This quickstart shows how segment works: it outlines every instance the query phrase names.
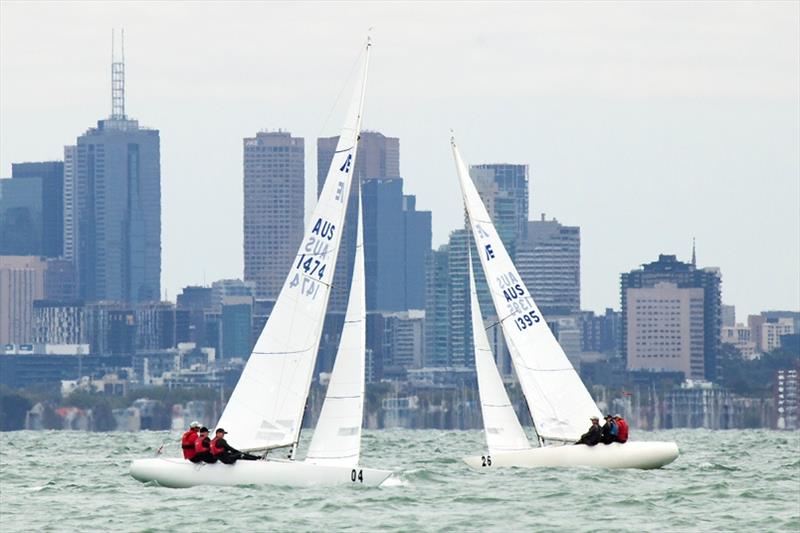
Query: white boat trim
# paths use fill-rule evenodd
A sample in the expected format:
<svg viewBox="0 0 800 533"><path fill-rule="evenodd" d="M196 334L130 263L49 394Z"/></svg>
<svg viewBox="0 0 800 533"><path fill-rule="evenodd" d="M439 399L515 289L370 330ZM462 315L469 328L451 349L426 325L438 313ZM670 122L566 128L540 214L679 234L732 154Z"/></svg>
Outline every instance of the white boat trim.
<svg viewBox="0 0 800 533"><path fill-rule="evenodd" d="M196 463L180 458L160 458L136 459L130 466L130 475L141 482L154 482L161 486L173 488L185 488L202 485L226 486L249 485L272 485L296 487L346 485L377 487L392 475L392 471L366 468L360 466L348 467L313 464L302 461L279 460L275 459L252 461L241 460L232 465Z"/></svg>
<svg viewBox="0 0 800 533"><path fill-rule="evenodd" d="M614 469L622 468L651 469L660 468L674 461L679 456L679 450L675 442L639 441L623 443L599 444L594 446L580 445L547 446L523 451L507 452L465 457L464 462L472 468L480 470L489 470L500 467L517 467L526 468L549 467L592 467Z"/></svg>

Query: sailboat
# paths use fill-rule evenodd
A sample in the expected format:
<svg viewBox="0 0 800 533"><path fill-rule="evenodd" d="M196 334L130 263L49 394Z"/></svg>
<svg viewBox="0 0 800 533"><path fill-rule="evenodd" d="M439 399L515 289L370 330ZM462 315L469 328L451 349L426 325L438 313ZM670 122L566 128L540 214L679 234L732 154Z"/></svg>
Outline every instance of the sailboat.
<svg viewBox="0 0 800 533"><path fill-rule="evenodd" d="M322 411L305 461L295 460L306 402L309 392L339 248L357 151L371 45L368 40L360 82L356 87L323 188L294 261L271 314L261 333L217 426L227 429L229 443L238 450L263 454L264 460L239 461L232 465L193 463L181 458L151 458L132 461L129 473L138 480L178 488L199 485L219 485L266 484L292 486L351 484L377 487L390 476L391 471L359 467L364 392L365 312L362 221L359 208L358 242L351 290L341 340ZM287 448L289 457L271 457L269 451Z"/></svg>
<svg viewBox="0 0 800 533"><path fill-rule="evenodd" d="M463 459L472 468L589 466L611 468L658 468L675 460L679 452L675 442L631 442L592 446L572 445L590 425L590 417L601 417L600 411L552 333L512 261L470 177L455 142L451 139L457 173L473 236L492 299L512 361L533 421L538 440L538 447L531 446L510 403L489 347L482 321L470 262L471 303L475 358L488 453Z"/></svg>

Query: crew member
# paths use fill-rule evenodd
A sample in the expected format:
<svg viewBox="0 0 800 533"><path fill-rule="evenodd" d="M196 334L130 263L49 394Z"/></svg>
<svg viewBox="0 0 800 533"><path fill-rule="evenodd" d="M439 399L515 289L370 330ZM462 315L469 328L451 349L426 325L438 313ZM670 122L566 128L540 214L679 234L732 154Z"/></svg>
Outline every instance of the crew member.
<svg viewBox="0 0 800 533"><path fill-rule="evenodd" d="M195 442L198 436L198 429L202 426L198 421L192 421L188 430L182 435L181 442L182 449L184 458L190 460L195 456Z"/></svg>
<svg viewBox="0 0 800 533"><path fill-rule="evenodd" d="M628 439L629 429L627 422L622 418L620 414L615 414L614 418L616 424L618 428L618 432L616 436L616 441L621 443L625 443Z"/></svg>
<svg viewBox="0 0 800 533"><path fill-rule="evenodd" d="M593 415L590 419L592 424L588 431L584 434L581 437L575 444L585 444L589 446L593 446L599 443L602 435L602 431L599 425L599 418Z"/></svg>
<svg viewBox="0 0 800 533"><path fill-rule="evenodd" d="M611 414L607 414L605 417L605 423L602 428L601 441L604 444L609 444L615 442L618 432L618 428Z"/></svg>
<svg viewBox="0 0 800 533"><path fill-rule="evenodd" d="M201 427L198 433L198 436L195 442L195 455L190 460L195 463L203 462L210 463L214 463L218 460L211 454L210 447L210 439L208 435L209 430L205 427Z"/></svg>
<svg viewBox="0 0 800 533"><path fill-rule="evenodd" d="M224 437L227 433L223 428L218 428L215 433L215 438L211 440L210 445L211 454L221 462L227 464L234 464L238 459L249 460L259 460L259 457L251 454L239 451L228 444Z"/></svg>

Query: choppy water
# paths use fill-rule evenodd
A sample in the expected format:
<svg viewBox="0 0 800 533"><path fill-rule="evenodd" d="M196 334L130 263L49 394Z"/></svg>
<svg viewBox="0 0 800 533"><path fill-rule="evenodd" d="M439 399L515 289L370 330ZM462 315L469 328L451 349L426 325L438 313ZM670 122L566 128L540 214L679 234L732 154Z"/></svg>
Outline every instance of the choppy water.
<svg viewBox="0 0 800 533"><path fill-rule="evenodd" d="M576 531L608 529L622 531L800 531L800 432L679 430L651 433L635 432L636 438L678 441L682 454L676 462L658 471L575 469L511 469L476 472L468 469L459 457L483 450L483 435L477 431L389 430L365 432L362 465L395 469L398 478L391 486L374 489L355 487L297 489L263 486L170 489L138 483L127 474L131 459L147 456L168 436L167 432L115 433L39 432L0 433L0 530L4 531L195 531L199 530L256 531L369 531L379 529L410 531Z"/></svg>

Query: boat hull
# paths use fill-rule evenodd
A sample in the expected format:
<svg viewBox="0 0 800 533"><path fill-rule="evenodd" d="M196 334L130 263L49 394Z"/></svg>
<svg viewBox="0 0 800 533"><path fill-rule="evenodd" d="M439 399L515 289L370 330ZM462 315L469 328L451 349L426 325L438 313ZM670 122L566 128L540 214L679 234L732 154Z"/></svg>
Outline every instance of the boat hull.
<svg viewBox="0 0 800 533"><path fill-rule="evenodd" d="M197 463L178 458L150 458L134 460L130 465L130 475L141 482L154 482L162 486L174 488L184 488L201 485L231 486L240 485L270 485L293 486L350 485L378 486L391 476L391 471L357 467L321 465L298 461L263 460L255 461L238 461L234 465Z"/></svg>
<svg viewBox="0 0 800 533"><path fill-rule="evenodd" d="M678 446L673 442L636 442L601 444L595 446L577 445L569 445L534 448L520 451L495 453L482 456L474 456L463 458L470 467L481 470L500 467L521 467L525 468L548 467L564 467L583 466L603 468L627 468L650 469L659 468L673 462L679 455Z"/></svg>

